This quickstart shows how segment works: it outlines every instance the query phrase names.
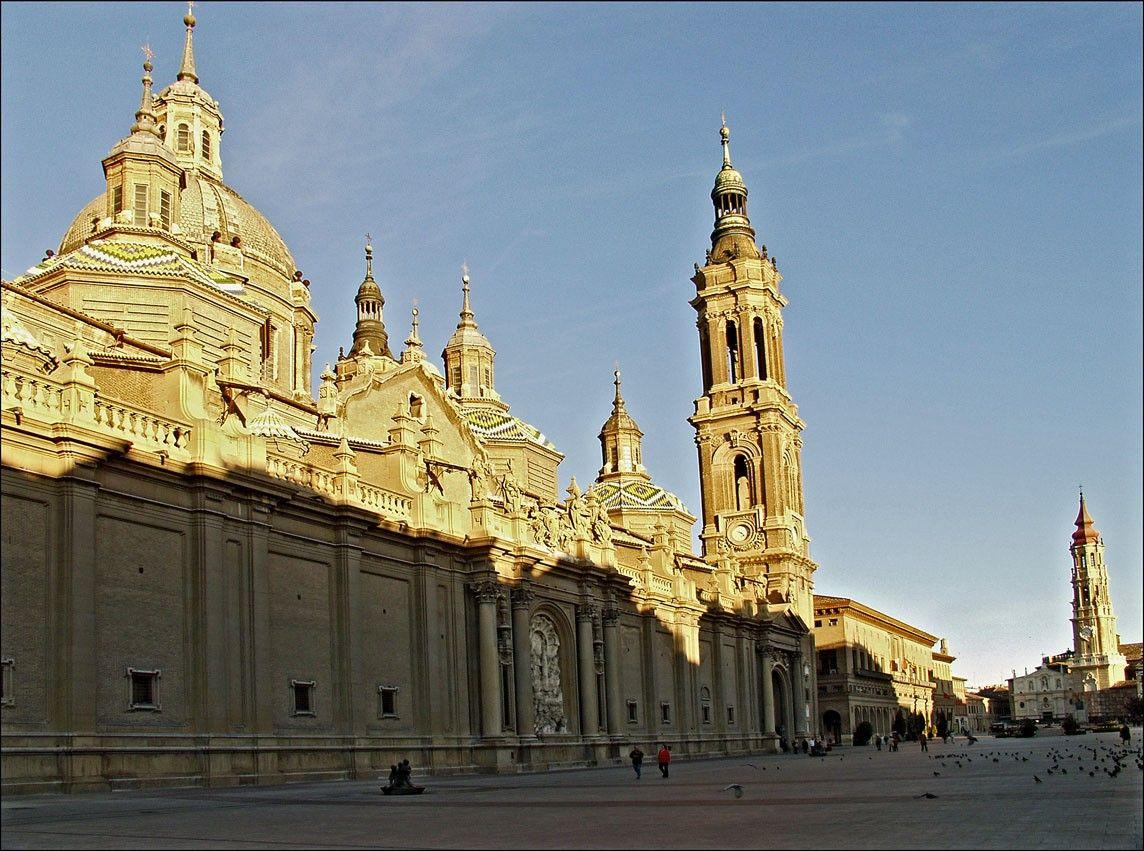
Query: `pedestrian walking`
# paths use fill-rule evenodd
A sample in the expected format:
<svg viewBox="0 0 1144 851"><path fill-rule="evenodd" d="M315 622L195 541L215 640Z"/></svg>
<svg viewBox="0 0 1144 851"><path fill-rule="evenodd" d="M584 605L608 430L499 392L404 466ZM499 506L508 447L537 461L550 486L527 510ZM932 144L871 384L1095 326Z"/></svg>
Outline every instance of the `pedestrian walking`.
<svg viewBox="0 0 1144 851"><path fill-rule="evenodd" d="M874 737L876 747L879 752L882 750L882 738L879 734Z"/></svg>
<svg viewBox="0 0 1144 851"><path fill-rule="evenodd" d="M669 778L669 766L671 757L669 748L666 744L662 744L657 756L658 765L663 778Z"/></svg>
<svg viewBox="0 0 1144 851"><path fill-rule="evenodd" d="M644 753L637 744L633 748L629 754L636 778L641 779L642 763L644 757Z"/></svg>
<svg viewBox="0 0 1144 851"><path fill-rule="evenodd" d="M1129 744L1131 737L1131 732L1129 726L1125 723L1120 729L1120 737L1125 745Z"/></svg>
<svg viewBox="0 0 1144 851"><path fill-rule="evenodd" d="M928 751L928 735L924 732L920 732L919 737L920 747L921 751Z"/></svg>

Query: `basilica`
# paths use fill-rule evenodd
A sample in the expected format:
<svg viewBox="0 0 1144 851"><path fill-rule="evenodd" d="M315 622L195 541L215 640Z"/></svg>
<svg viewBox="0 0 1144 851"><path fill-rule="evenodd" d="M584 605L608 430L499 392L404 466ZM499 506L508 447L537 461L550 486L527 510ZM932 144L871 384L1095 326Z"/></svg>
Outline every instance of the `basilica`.
<svg viewBox="0 0 1144 851"><path fill-rule="evenodd" d="M693 415L702 499L699 519L655 481L617 371L613 406L600 431L601 466L594 481L558 489L561 452L497 392L495 343L480 331L466 274L459 283L459 320L438 361L427 353L416 315L395 329L365 246L362 284L344 300L357 319L352 339L311 386L317 318L306 278L274 226L224 180L223 116L195 67L193 14L187 13L182 60L174 82L154 89L149 57L133 122L124 104L125 134L101 159L106 188L76 214L55 250L2 286L2 763L4 791L64 791L166 785L239 785L323 778L371 778L404 757L424 771L502 771L613 763L634 744L668 743L678 756L763 751L819 734L813 581L800 464L802 422L787 386L779 269L754 237L743 176L732 166L728 127L720 128L722 160L714 160L714 227L706 260L691 276L703 378Z"/></svg>

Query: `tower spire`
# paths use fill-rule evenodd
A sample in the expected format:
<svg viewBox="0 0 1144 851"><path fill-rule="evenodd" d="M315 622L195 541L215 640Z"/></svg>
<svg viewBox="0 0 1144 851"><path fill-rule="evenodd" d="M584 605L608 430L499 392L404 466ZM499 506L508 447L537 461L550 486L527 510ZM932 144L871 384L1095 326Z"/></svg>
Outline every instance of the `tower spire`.
<svg viewBox="0 0 1144 851"><path fill-rule="evenodd" d="M624 410L624 401L621 392L621 373L618 367L614 371L614 377L615 393L613 409L613 414L617 414Z"/></svg>
<svg viewBox="0 0 1144 851"><path fill-rule="evenodd" d="M730 132L724 112L720 129L722 152L722 166L717 174L711 196L715 212L715 225L711 236L712 242L711 256L719 263L730 257L758 257L759 253L754 243L755 232L752 227L747 210L747 188L741 174L732 165L729 144Z"/></svg>
<svg viewBox="0 0 1144 851"><path fill-rule="evenodd" d="M1076 530L1071 537L1075 544L1083 544L1089 542L1096 542L1099 538L1099 533L1095 528L1093 519L1089 513L1086 505L1082 486L1080 492L1080 502L1078 514L1075 522Z"/></svg>
<svg viewBox="0 0 1144 851"><path fill-rule="evenodd" d="M353 336L353 345L350 352L351 356L366 354L381 355L389 358L393 358L388 345L388 336L384 325L383 310L385 301L380 288L373 278L372 270L373 250L371 237L367 233L365 249L366 269L364 280L359 287L355 300L357 308L357 320Z"/></svg>
<svg viewBox="0 0 1144 851"><path fill-rule="evenodd" d="M189 0L187 13L184 17L183 21L186 27L185 41L181 67L177 76L178 81L187 80L197 84L199 80L196 72L193 49L193 32L196 22L193 12L194 0Z"/></svg>
<svg viewBox="0 0 1144 851"><path fill-rule="evenodd" d="M154 113L152 91L152 79L150 74L153 67L151 60L154 55L148 44L141 48L145 56L145 61L143 65L144 73L142 80L143 89L140 106L135 115L135 122L130 129L132 133L141 131L159 135Z"/></svg>
<svg viewBox="0 0 1144 851"><path fill-rule="evenodd" d="M415 299L411 312L412 318L410 335L405 341L405 348L401 358L402 363L421 362L425 360L425 356L422 342L419 336L419 310Z"/></svg>
<svg viewBox="0 0 1144 851"><path fill-rule="evenodd" d="M469 268L467 263L462 263L462 279L463 301L458 328L467 327L476 327L475 316L471 308L470 299L470 285Z"/></svg>
<svg viewBox="0 0 1144 851"><path fill-rule="evenodd" d="M720 132L723 151L723 169L731 169L732 165L729 147L729 138L730 132L726 122L726 115L724 111L721 116L722 120L722 124Z"/></svg>

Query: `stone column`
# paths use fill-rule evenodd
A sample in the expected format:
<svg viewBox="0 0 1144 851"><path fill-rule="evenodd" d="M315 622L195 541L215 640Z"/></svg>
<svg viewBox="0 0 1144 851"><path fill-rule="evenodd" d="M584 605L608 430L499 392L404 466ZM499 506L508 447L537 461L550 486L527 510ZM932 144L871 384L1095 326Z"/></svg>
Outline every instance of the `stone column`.
<svg viewBox="0 0 1144 851"><path fill-rule="evenodd" d="M605 674L605 689L607 724L607 730L610 736L617 737L622 735L623 720L621 710L620 673L621 657L621 646L619 628L619 610L610 605L602 611L604 642Z"/></svg>
<svg viewBox="0 0 1144 851"><path fill-rule="evenodd" d="M599 735L598 701L597 696L595 663L593 648L593 625L594 607L586 604L580 606L577 613L580 693L581 736L586 737Z"/></svg>
<svg viewBox="0 0 1144 851"><path fill-rule="evenodd" d="M760 673L763 699L763 717L762 732L764 736L776 736L775 725L775 711L772 675L772 661L768 652L762 652L761 657L761 669Z"/></svg>
<svg viewBox="0 0 1144 851"><path fill-rule="evenodd" d="M530 616L534 594L524 586L512 592L512 620L513 650L517 732L518 736L524 738L535 738L534 696L533 691L531 665Z"/></svg>
<svg viewBox="0 0 1144 851"><path fill-rule="evenodd" d="M792 689L794 717L794 733L800 736L805 736L807 732L805 681L803 657L800 651L792 654L791 668L792 672Z"/></svg>
<svg viewBox="0 0 1144 851"><path fill-rule="evenodd" d="M497 601L500 591L498 583L494 580L487 580L474 584L473 588L478 604L479 658L482 737L487 738L501 737L503 731L503 721L501 701L500 665L497 641Z"/></svg>

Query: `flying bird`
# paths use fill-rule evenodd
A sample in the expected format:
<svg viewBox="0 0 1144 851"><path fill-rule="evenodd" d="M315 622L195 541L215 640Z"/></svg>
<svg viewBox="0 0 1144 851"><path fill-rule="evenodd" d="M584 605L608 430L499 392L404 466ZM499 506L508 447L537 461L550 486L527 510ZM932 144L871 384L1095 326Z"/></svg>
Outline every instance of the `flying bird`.
<svg viewBox="0 0 1144 851"><path fill-rule="evenodd" d="M743 787L739 784L730 784L721 791L726 791L730 790L733 791L734 797L737 799L742 797L743 793Z"/></svg>
<svg viewBox="0 0 1144 851"><path fill-rule="evenodd" d="M927 792L922 794L914 797L917 799L936 799L938 796L935 794Z"/></svg>
<svg viewBox="0 0 1144 851"><path fill-rule="evenodd" d="M1044 782L1037 776L1033 774L1033 779L1034 779L1036 783L1040 783Z"/></svg>

